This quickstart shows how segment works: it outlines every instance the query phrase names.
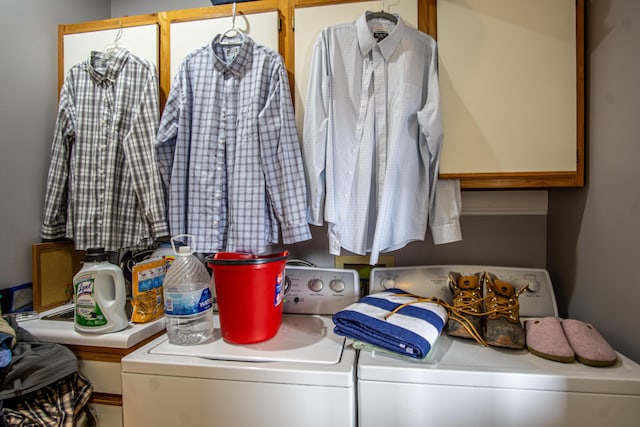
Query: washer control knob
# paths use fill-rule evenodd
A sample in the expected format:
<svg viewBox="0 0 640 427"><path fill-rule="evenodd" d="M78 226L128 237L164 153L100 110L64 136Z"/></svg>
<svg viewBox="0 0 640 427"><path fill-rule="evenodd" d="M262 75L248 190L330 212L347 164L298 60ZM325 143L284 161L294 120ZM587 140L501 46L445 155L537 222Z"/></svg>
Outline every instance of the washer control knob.
<svg viewBox="0 0 640 427"><path fill-rule="evenodd" d="M324 285L321 279L312 279L308 284L309 289L315 292L318 292L322 290Z"/></svg>
<svg viewBox="0 0 640 427"><path fill-rule="evenodd" d="M513 283L517 288L522 288L527 287L527 291L531 293L535 293L539 291L541 286L535 275L526 275L521 279L514 280Z"/></svg>
<svg viewBox="0 0 640 427"><path fill-rule="evenodd" d="M285 277L284 284L285 282L284 291L285 296L289 291L291 287L291 280L289 276L285 274Z"/></svg>
<svg viewBox="0 0 640 427"><path fill-rule="evenodd" d="M329 285L332 290L339 293L344 291L345 287L346 287L345 282L341 279L335 279L331 281Z"/></svg>
<svg viewBox="0 0 640 427"><path fill-rule="evenodd" d="M541 286L540 282L536 279L535 278L531 280L529 280L528 286L529 284L528 289L529 291L534 293L540 291Z"/></svg>
<svg viewBox="0 0 640 427"><path fill-rule="evenodd" d="M383 278L381 282L383 289L387 289L394 288L395 286L395 279L391 278Z"/></svg>

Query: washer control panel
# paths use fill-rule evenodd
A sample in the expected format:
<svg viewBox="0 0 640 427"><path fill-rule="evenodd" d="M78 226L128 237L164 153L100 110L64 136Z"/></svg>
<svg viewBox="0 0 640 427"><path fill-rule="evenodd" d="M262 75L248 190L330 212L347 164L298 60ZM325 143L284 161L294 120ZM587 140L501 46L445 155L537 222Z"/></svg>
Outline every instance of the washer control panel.
<svg viewBox="0 0 640 427"><path fill-rule="evenodd" d="M357 301L360 297L360 283L357 271L353 270L303 266L287 265L285 269L285 302L283 308L284 313L311 314L318 314L331 315Z"/></svg>
<svg viewBox="0 0 640 427"><path fill-rule="evenodd" d="M517 290L527 286L526 290L519 295L520 317L535 317L558 316L557 306L553 288L550 277L547 271L543 269L466 265L438 265L436 266L393 267L380 267L372 269L370 279L370 293L375 293L391 288L399 288L419 296L428 297L435 297L451 302L453 296L448 284L448 277L450 272L457 272L463 275L471 275L481 272L493 273L497 278L511 283Z"/></svg>

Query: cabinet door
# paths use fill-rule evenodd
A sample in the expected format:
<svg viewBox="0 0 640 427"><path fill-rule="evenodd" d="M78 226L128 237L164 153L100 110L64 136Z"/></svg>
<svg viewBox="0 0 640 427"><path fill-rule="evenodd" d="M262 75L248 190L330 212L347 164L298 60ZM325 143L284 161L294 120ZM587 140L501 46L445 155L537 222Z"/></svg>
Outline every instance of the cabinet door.
<svg viewBox="0 0 640 427"><path fill-rule="evenodd" d="M399 14L407 25L418 28L418 0L404 0L396 3L377 1L352 2L339 4L330 4L318 6L318 2L309 2L309 6L305 7L305 1L298 1L294 14L294 22L295 66L294 70L295 80L295 103L296 123L300 138L302 138L304 115L304 107L308 90L309 69L314 45L317 38L323 29L331 25L355 21L366 11L379 11L384 7L387 12Z"/></svg>
<svg viewBox="0 0 640 427"><path fill-rule="evenodd" d="M171 42L170 46L171 52L171 78L175 75L183 58L188 54L198 48L211 42L217 34L223 33L232 27L232 17L221 17L189 22L177 22L171 24ZM243 31L258 43L278 51L278 15L276 11L242 15L236 18L236 27Z"/></svg>
<svg viewBox="0 0 640 427"><path fill-rule="evenodd" d="M62 87L65 75L71 67L88 59L92 51L102 51L117 43L118 46L126 48L135 55L147 59L158 68L159 58L159 30L157 14L135 16L118 18L74 24L64 24L59 26L58 31L59 42L58 63L58 90Z"/></svg>
<svg viewBox="0 0 640 427"><path fill-rule="evenodd" d="M243 32L258 43L279 52L279 18L277 6L277 1L261 1L254 3L240 3L236 5L235 18L232 5L225 5L202 8L173 11L161 13L162 27L162 43L161 55L162 69L161 86L163 94L168 94L170 88L171 80L176 73L184 57L193 51L211 42L215 36L235 27Z"/></svg>
<svg viewBox="0 0 640 427"><path fill-rule="evenodd" d="M441 177L457 177L462 179L463 187L533 187L578 186L583 185L583 27L583 1L569 0L436 0L437 32L439 51L439 71L445 139L440 167Z"/></svg>
<svg viewBox="0 0 640 427"><path fill-rule="evenodd" d="M311 48L318 34L325 26L356 19L362 11L384 9L394 13L400 13L405 20L437 39L439 50L439 70L445 138L440 168L440 178L461 179L463 188L538 188L582 186L584 182L584 0L415 0L396 2L354 2L297 0L295 10L295 99L298 130L302 132Z"/></svg>

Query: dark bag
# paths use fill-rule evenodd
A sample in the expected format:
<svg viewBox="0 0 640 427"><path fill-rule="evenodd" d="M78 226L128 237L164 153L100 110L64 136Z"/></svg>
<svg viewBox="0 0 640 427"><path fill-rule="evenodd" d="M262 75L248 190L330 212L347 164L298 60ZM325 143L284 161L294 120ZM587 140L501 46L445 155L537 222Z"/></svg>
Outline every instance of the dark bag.
<svg viewBox="0 0 640 427"><path fill-rule="evenodd" d="M69 375L78 371L78 360L71 350L61 344L40 342L23 328L19 327L13 316L3 316L16 331L16 343L12 351L12 363L1 370L2 387L0 393L0 401L26 394L47 386L62 379Z"/></svg>

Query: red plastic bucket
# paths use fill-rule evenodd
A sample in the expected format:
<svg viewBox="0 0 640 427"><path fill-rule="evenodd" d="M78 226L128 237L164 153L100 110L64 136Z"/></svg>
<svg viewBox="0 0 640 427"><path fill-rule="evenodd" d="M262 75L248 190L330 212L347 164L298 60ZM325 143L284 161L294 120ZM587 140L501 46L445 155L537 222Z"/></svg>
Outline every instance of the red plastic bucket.
<svg viewBox="0 0 640 427"><path fill-rule="evenodd" d="M222 252L206 258L206 262L213 272L213 283L216 293L222 337L227 342L238 344L248 344L268 340L276 334L281 324L283 309L285 265L288 257L288 250L264 256L238 253Z"/></svg>

